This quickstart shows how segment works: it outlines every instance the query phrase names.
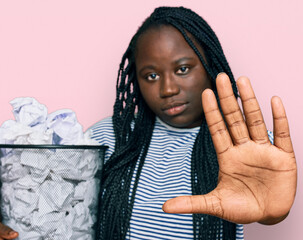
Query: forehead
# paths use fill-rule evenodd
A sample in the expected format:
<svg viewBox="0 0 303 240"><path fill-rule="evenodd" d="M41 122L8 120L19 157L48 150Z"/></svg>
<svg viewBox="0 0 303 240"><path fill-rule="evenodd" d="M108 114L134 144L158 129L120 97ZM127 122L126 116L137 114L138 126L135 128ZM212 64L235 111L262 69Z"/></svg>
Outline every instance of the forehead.
<svg viewBox="0 0 303 240"><path fill-rule="evenodd" d="M168 57L173 54L173 55L192 54L196 55L193 49L189 45L180 32L175 28L171 26L167 25L160 25L162 26L153 27L147 30L139 36L137 42L135 50L135 58L141 57L146 58L150 55L158 55L156 54L162 55L164 54ZM201 53L201 49L199 45L197 46L196 42L191 35L188 34L198 48Z"/></svg>

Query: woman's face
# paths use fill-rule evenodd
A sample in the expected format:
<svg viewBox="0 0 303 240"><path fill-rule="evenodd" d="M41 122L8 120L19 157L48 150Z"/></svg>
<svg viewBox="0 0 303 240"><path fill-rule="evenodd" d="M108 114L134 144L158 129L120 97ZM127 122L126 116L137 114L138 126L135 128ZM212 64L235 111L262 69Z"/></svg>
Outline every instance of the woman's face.
<svg viewBox="0 0 303 240"><path fill-rule="evenodd" d="M185 128L197 127L201 124L203 116L203 112L201 100L201 94L205 88L211 88L211 83L205 70L198 57L179 31L173 27L169 26L163 26L156 28L152 28L148 30L140 36L137 42L135 58L136 70L137 77L141 93L147 104L154 113L164 122L174 127ZM202 53L201 47L197 46L200 52Z"/></svg>

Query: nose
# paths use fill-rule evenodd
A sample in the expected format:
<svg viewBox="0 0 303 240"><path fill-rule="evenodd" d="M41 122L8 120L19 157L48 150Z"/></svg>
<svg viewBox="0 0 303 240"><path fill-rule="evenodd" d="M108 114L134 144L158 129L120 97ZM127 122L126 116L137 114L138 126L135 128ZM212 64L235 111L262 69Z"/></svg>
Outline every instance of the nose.
<svg viewBox="0 0 303 240"><path fill-rule="evenodd" d="M170 74L165 74L160 81L160 97L163 98L170 97L176 95L180 92L180 88L174 76Z"/></svg>

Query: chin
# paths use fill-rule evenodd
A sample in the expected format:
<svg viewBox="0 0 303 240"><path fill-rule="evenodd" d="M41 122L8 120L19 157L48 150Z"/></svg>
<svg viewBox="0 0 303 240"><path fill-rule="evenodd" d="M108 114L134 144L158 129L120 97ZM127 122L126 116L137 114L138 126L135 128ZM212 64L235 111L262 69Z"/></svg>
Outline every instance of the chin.
<svg viewBox="0 0 303 240"><path fill-rule="evenodd" d="M183 119L175 119L174 121L170 120L172 121L168 121L162 120L162 121L171 126L177 128L194 128L200 126L202 122L202 120L200 121L186 121Z"/></svg>

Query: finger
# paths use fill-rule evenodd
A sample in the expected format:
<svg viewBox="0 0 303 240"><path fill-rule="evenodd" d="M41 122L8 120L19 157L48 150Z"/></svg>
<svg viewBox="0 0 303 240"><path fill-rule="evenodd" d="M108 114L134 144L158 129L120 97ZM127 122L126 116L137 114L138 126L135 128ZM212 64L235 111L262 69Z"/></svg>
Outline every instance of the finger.
<svg viewBox="0 0 303 240"><path fill-rule="evenodd" d="M0 240L1 240L1 238L4 239L14 239L18 237L18 233L17 232L13 230L9 227L1 223L0 222Z"/></svg>
<svg viewBox="0 0 303 240"><path fill-rule="evenodd" d="M293 148L291 140L288 122L283 104L280 98L278 97L273 97L271 101L274 125L274 145L278 147L284 151L291 153L293 152Z"/></svg>
<svg viewBox="0 0 303 240"><path fill-rule="evenodd" d="M205 195L183 196L177 197L169 200L164 203L162 207L163 211L167 213L174 213L181 214L192 213L207 214L223 218L223 212L220 199L211 192Z"/></svg>
<svg viewBox="0 0 303 240"><path fill-rule="evenodd" d="M245 117L248 129L251 139L257 143L262 143L260 144L266 143L270 144L269 140L266 127L264 121L260 107L256 98L250 82L248 78L244 77L240 77L237 82L237 84L241 99Z"/></svg>
<svg viewBox="0 0 303 240"><path fill-rule="evenodd" d="M202 103L205 116L214 145L217 155L219 155L227 151L233 145L228 131L224 122L221 114L219 110L216 98L214 94L211 89L207 89L203 91L202 96Z"/></svg>
<svg viewBox="0 0 303 240"><path fill-rule="evenodd" d="M250 140L248 130L238 103L234 95L232 87L230 81L229 77L224 73L218 75L216 80L218 95L219 95L220 103L227 126L233 141L237 145L242 144Z"/></svg>

